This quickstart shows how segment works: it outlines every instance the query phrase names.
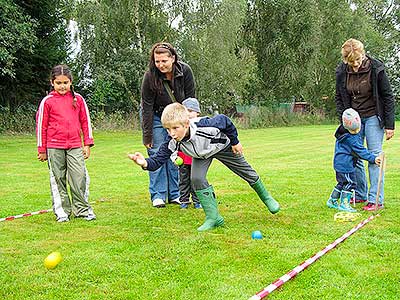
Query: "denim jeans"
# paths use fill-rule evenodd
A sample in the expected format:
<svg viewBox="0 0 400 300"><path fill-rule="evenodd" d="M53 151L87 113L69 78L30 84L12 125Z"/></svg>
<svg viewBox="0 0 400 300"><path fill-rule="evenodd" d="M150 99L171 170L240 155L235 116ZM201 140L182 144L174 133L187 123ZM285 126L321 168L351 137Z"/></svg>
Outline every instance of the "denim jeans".
<svg viewBox="0 0 400 300"><path fill-rule="evenodd" d="M165 201L169 200L169 201L177 199L180 197L179 188L179 174L178 167L174 165L170 159L156 171L149 171L150 182L149 185L149 191L151 195L151 202L155 199L161 199ZM154 115L153 122L153 144L152 148L148 149L148 155L150 156L156 153L163 142L165 142L168 136L167 132L162 126L161 121L159 116Z"/></svg>
<svg viewBox="0 0 400 300"><path fill-rule="evenodd" d="M367 199L371 204L376 202L377 191L379 176L379 165L368 163L368 170L370 186L368 192L368 187L363 160L359 159L356 166L356 176L357 180L356 199ZM380 127L379 121L377 116L370 117L361 119L361 129L360 134L363 140L366 140L367 149L374 154L377 155L382 151L382 146L384 133L384 129ZM384 177L382 174L382 180L379 198L379 203L383 203L384 195Z"/></svg>

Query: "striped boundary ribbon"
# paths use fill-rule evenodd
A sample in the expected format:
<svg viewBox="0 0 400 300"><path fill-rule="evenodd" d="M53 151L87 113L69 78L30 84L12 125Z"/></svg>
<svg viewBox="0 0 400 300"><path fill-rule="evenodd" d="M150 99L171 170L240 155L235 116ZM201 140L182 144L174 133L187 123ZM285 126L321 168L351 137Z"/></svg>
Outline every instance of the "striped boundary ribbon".
<svg viewBox="0 0 400 300"><path fill-rule="evenodd" d="M357 225L330 244L320 251L281 277L253 296L248 300L260 300L266 297L275 290L304 270L313 263L339 244L345 240L359 229L379 215L372 215L368 218L361 222Z"/></svg>
<svg viewBox="0 0 400 300"><path fill-rule="evenodd" d="M0 222L7 221L12 221L12 220L24 217L28 217L30 216L43 214L54 211L52 210L54 209L44 209L46 210L42 210L34 212L26 213L18 215L5 217L6 218L0 218ZM95 201L93 201L88 203L92 204L94 204L97 202ZM98 200L101 202L102 202L106 201L103 199Z"/></svg>
<svg viewBox="0 0 400 300"><path fill-rule="evenodd" d="M34 212L26 213L18 215L5 217L6 218L0 218L0 222L7 221L12 221L12 220L24 217L28 217L30 216L42 214L47 213L52 211L52 209L45 209L47 210L42 210Z"/></svg>

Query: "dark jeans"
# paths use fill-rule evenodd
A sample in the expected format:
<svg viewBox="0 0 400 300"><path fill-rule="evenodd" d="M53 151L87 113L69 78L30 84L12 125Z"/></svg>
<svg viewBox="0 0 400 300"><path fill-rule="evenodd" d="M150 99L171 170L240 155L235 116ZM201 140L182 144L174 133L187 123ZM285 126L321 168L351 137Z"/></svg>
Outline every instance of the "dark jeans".
<svg viewBox="0 0 400 300"><path fill-rule="evenodd" d="M342 191L342 190L347 191L351 191L356 189L356 172L347 173L337 172L336 171L336 175L337 185L335 186L337 190Z"/></svg>
<svg viewBox="0 0 400 300"><path fill-rule="evenodd" d="M190 203L190 195L192 195L192 199L193 203L199 203L199 200L194 191L193 187L191 183L191 165L187 165L185 164L179 167L179 180L180 198L180 202L183 203Z"/></svg>

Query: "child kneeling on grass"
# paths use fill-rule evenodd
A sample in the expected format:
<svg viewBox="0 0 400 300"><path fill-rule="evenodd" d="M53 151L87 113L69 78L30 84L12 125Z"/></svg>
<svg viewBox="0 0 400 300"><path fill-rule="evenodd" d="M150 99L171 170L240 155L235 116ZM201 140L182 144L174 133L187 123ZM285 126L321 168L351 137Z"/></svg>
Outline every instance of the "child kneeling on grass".
<svg viewBox="0 0 400 300"><path fill-rule="evenodd" d="M238 134L235 126L227 116L223 115L218 115L212 118L204 117L193 119L189 119L189 115L187 109L182 105L178 103L174 103L167 106L162 113L161 120L163 127L169 132L169 139L165 143L161 145L157 153L146 159L141 153L128 154L128 157L145 170L153 171L156 170L168 160L172 154L179 150L193 158L192 164L191 177L193 186L202 206L206 216L204 224L199 227L197 231L203 231L212 229L224 225L224 219L219 213L217 207L217 203L213 189L206 179L206 175L213 159L216 158L235 173L249 183L272 214L277 213L280 209L279 203L271 196L264 186L259 176L256 172L247 162L242 153L242 146L238 139Z"/></svg>
<svg viewBox="0 0 400 300"><path fill-rule="evenodd" d="M361 127L361 120L359 114L354 109L350 108L344 111L342 115L342 120L343 124L338 127L335 133L336 140L334 158L333 163L336 174L337 185L334 188L327 202L327 207L337 209L348 212L355 212L356 210L351 207L350 203L352 192L356 187L356 177L355 166L359 158L366 160L373 164L380 164L381 158L368 151L363 145L361 137L359 134Z"/></svg>

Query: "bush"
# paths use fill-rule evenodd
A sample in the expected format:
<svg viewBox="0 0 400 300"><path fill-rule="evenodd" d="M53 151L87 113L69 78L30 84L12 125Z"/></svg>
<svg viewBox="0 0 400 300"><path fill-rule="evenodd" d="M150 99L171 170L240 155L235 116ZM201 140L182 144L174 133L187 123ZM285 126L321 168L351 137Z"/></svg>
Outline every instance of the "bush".
<svg viewBox="0 0 400 300"><path fill-rule="evenodd" d="M8 108L0 106L0 133L12 134L15 133L25 133L34 134L36 125L35 117L37 108L30 104L28 104L23 107L20 107L14 111L12 111ZM140 128L138 113L126 113L119 111L111 113L105 113L104 111L96 112L91 111L91 120L93 129L104 130L135 130Z"/></svg>
<svg viewBox="0 0 400 300"><path fill-rule="evenodd" d="M247 129L251 128L252 129L258 128L273 127L294 126L301 125L324 124L331 124L337 121L330 116L326 116L324 112L320 110L312 110L306 113L294 113L287 110L272 109L265 107L253 107L248 110L250 111L245 112L239 116L234 117L235 123L239 128Z"/></svg>
<svg viewBox="0 0 400 300"><path fill-rule="evenodd" d="M138 114L130 113L126 113L119 111L111 113L106 113L103 111L99 111L91 114L92 124L94 130L135 130L140 128L139 117L138 119Z"/></svg>
<svg viewBox="0 0 400 300"><path fill-rule="evenodd" d="M0 133L33 133L35 130L35 123L36 107L33 105L28 103L23 106L21 106L12 111L10 108L6 107L0 106Z"/></svg>

